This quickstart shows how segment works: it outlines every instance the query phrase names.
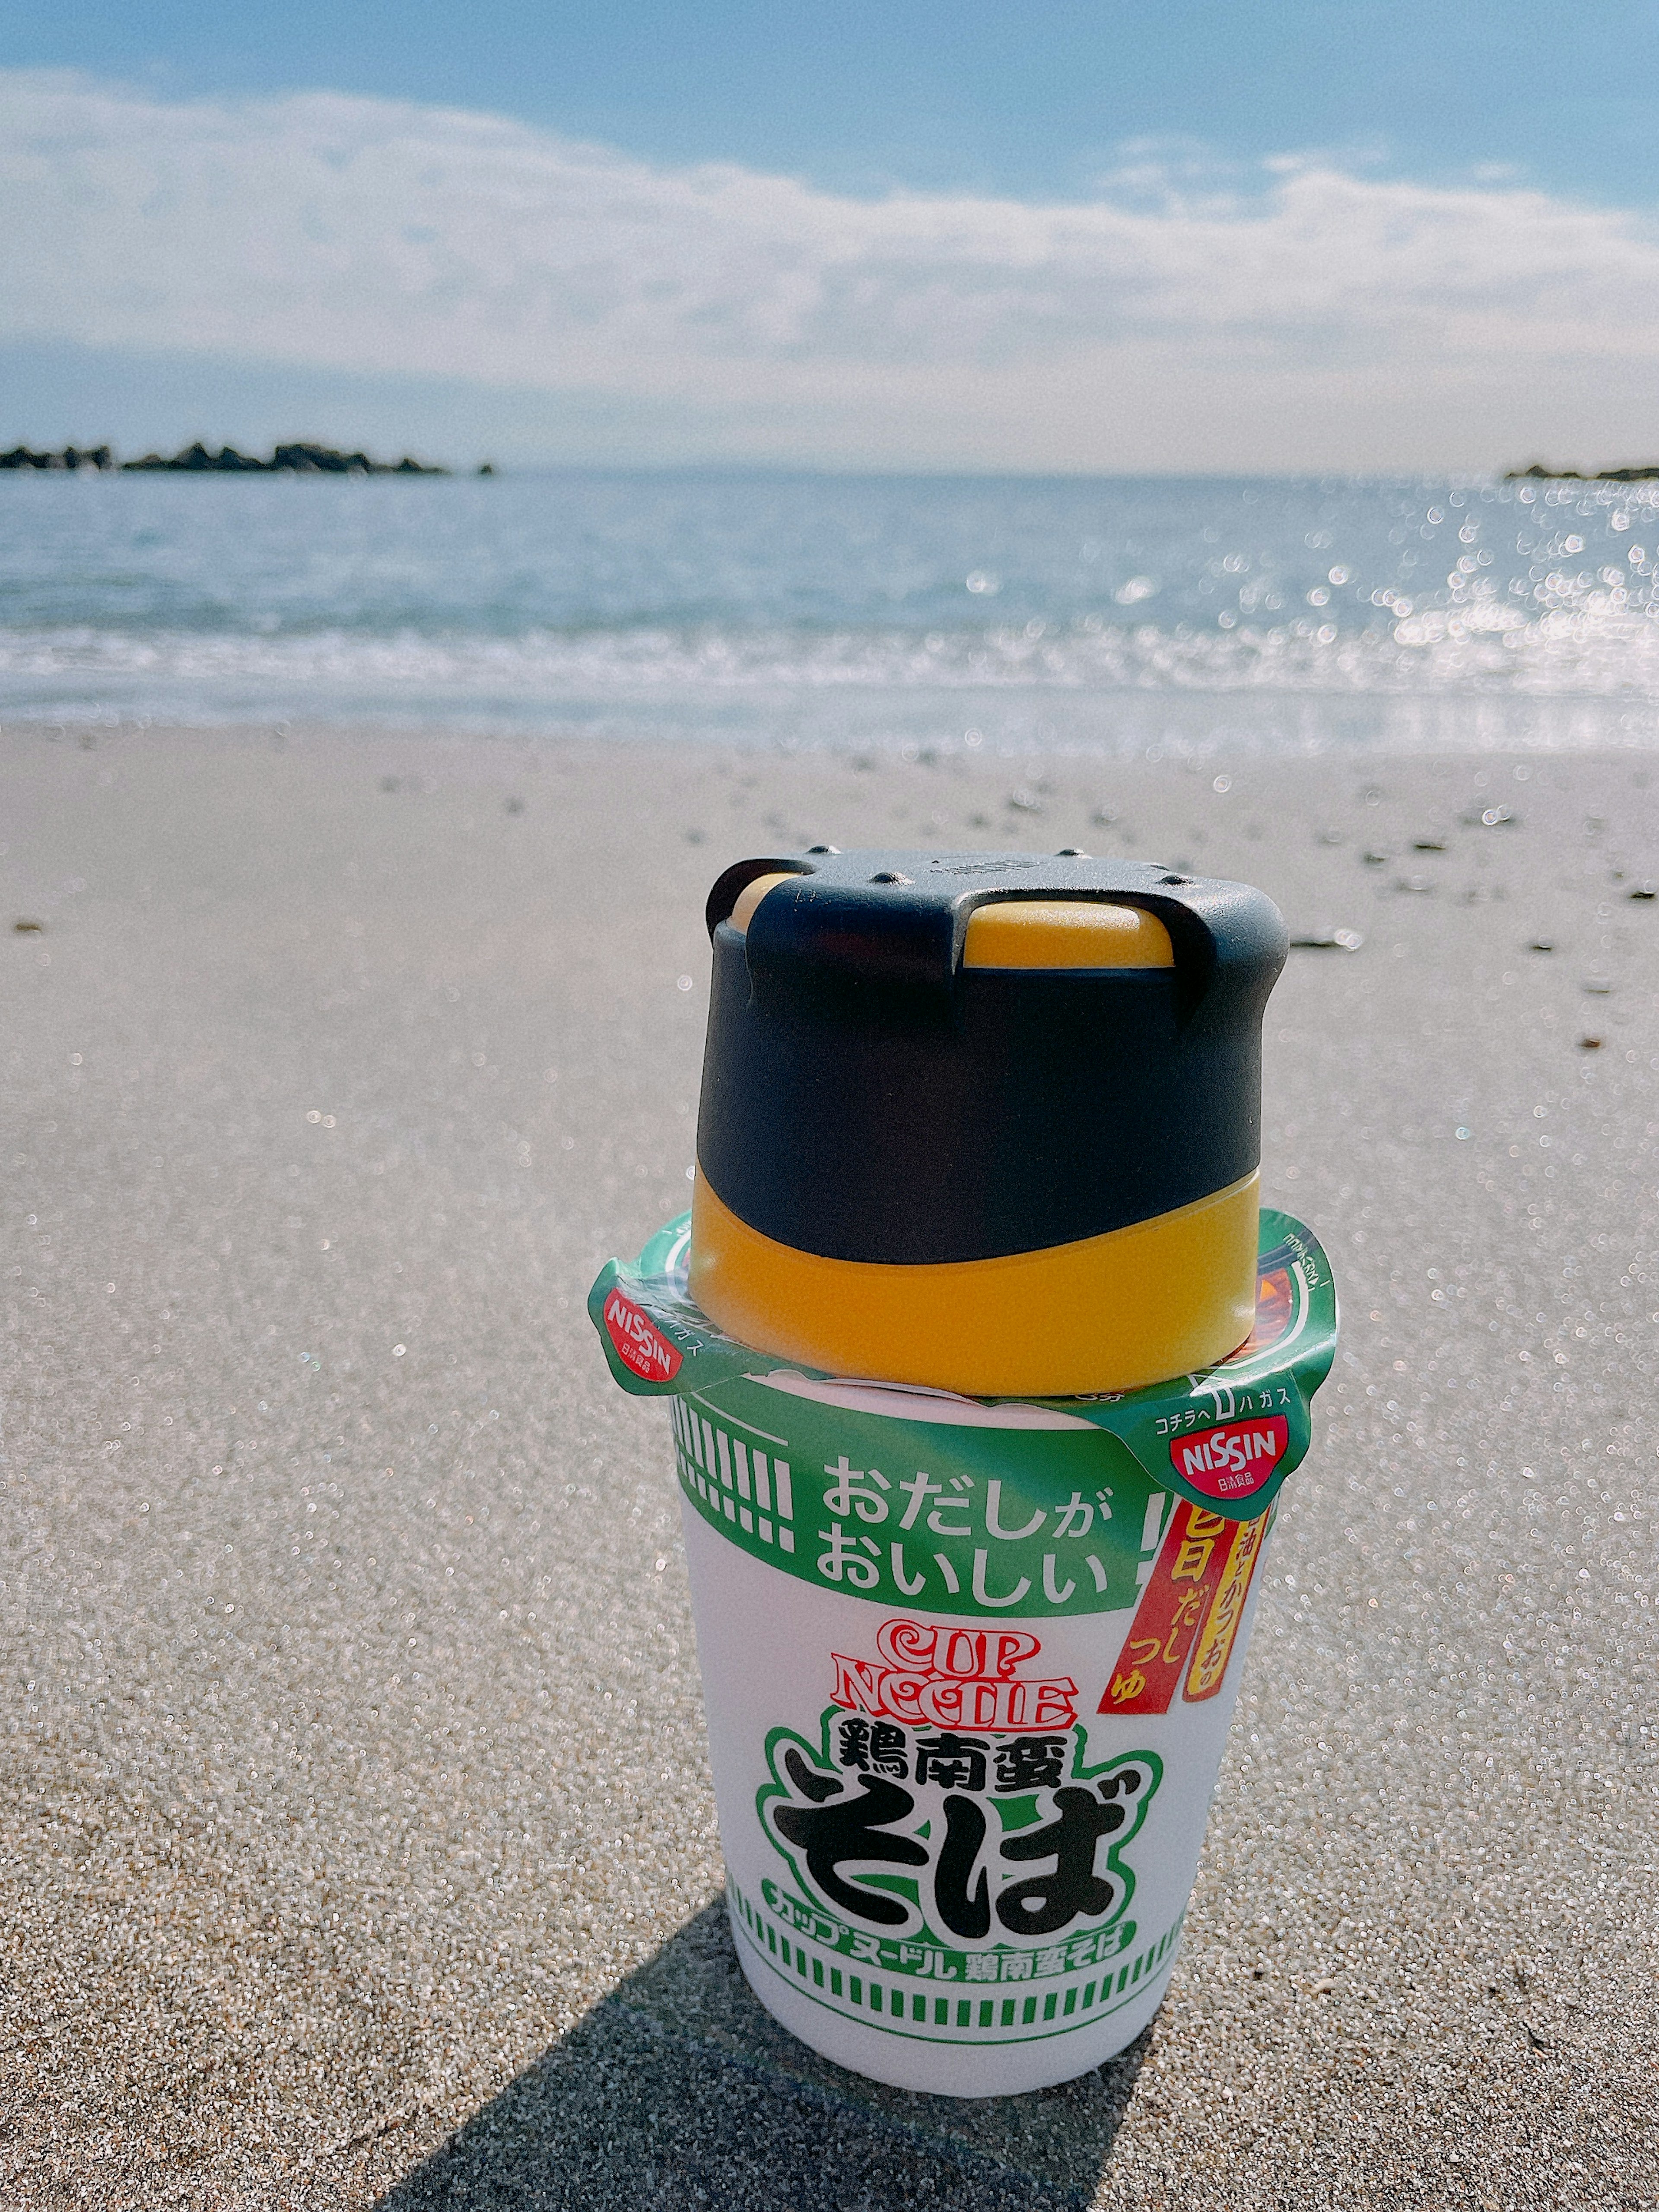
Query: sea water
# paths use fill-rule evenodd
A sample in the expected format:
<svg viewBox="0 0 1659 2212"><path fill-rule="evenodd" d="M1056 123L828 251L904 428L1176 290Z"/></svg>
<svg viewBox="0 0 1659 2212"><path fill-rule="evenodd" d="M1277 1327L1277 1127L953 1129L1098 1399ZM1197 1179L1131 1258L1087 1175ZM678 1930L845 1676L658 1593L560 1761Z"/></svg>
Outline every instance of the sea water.
<svg viewBox="0 0 1659 2212"><path fill-rule="evenodd" d="M1148 755L1215 750L1649 745L1659 736L1659 486L1466 481L916 478L719 473L562 471L434 481L0 475L0 715L12 722L302 723L790 744L1041 747Z"/></svg>

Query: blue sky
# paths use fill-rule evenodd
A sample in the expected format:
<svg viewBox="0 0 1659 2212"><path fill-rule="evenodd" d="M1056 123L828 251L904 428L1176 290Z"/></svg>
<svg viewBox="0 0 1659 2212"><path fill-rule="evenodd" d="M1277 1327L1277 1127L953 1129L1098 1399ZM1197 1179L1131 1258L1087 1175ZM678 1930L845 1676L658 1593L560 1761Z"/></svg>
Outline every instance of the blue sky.
<svg viewBox="0 0 1659 2212"><path fill-rule="evenodd" d="M1493 465L1544 450L1588 463L1633 457L1659 420L1659 106L1654 90L1655 4L1290 1L1261 10L1192 0L1087 5L598 6L248 4L79 5L11 0L0 39L0 438L338 435L531 459L770 461L880 467L1394 468Z"/></svg>
<svg viewBox="0 0 1659 2212"><path fill-rule="evenodd" d="M401 0L396 9L334 5L331 0L149 0L143 6L14 0L0 21L0 62L140 78L179 94L331 88L496 111L669 163L726 159L856 192L908 185L1048 197L1084 191L1124 140L1188 140L1233 159L1311 147L1346 153L1391 173L1438 179L1502 164L1549 188L1621 204L1659 201L1655 5L1596 0L1103 0L1058 7L1038 0L868 0L813 6L765 0L535 5Z"/></svg>

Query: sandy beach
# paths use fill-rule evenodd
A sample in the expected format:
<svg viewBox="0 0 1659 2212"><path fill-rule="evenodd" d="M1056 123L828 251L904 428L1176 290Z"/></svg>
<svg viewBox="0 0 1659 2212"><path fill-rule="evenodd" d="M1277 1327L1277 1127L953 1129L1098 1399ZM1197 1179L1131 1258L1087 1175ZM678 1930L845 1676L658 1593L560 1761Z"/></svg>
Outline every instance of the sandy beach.
<svg viewBox="0 0 1659 2212"><path fill-rule="evenodd" d="M1659 1824L1653 1382L1659 1264L1659 787L1638 755L1115 764L1072 757L754 751L349 734L8 729L0 741L0 954L6 974L3 1504L0 2199L34 2208L626 2209L1223 2208L1656 2206ZM814 2058L748 1996L727 1934L665 1419L611 1388L582 1305L592 1274L686 1203L706 992L705 889L728 860L818 841L1121 851L1263 884L1302 939L1357 932L1360 949L1297 949L1269 1008L1265 1193L1313 1224L1336 1263L1346 1333L1308 1463L1291 1480L1181 1964L1155 2028L1122 2062L1040 2097L968 2106L884 2091Z"/></svg>

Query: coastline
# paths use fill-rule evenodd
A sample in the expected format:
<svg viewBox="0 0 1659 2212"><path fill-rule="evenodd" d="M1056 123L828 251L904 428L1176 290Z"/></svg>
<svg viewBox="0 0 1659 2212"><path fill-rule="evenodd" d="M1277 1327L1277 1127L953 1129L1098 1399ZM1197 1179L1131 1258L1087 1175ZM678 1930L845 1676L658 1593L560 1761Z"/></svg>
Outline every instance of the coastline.
<svg viewBox="0 0 1659 2212"><path fill-rule="evenodd" d="M729 757L768 776L792 761L836 782L848 765L867 758L902 770L923 759L972 780L988 776L992 807L1000 804L1000 777L1020 778L1029 763L1068 762L1080 781L1135 772L1214 773L1246 762L1262 769L1310 764L1363 774L1390 760L1466 762L1474 775L1517 760L1623 758L1637 768L1659 747L1659 699L1636 690L1608 695L1322 689L1045 689L1034 685L908 687L757 681L699 690L665 679L629 683L608 668L598 681L541 697L533 675L515 697L504 683L492 689L459 656L363 698L330 700L325 654L317 667L295 669L276 698L243 675L198 687L192 672L142 710L119 693L101 704L80 688L52 705L34 671L20 682L0 667L0 735L98 747L161 736L259 747L278 742L376 757L424 748L464 781L477 773L458 757L659 760L696 781L714 760Z"/></svg>
<svg viewBox="0 0 1659 2212"><path fill-rule="evenodd" d="M1255 757L1244 749L1163 763L1024 748L811 750L352 730L51 730L6 721L0 954L12 964L10 1292L0 1654L15 1720L6 1749L12 2203L476 2206L530 2192L570 2205L873 2202L1326 2208L1404 2199L1553 2206L1566 2159L1588 2203L1641 2202L1656 2016L1650 1960L1654 1538L1646 1412L1659 1224L1650 1143L1659 1065L1654 972L1659 777L1643 752ZM582 1305L592 1273L684 1203L705 1001L702 898L727 860L819 841L1110 850L1262 883L1304 939L1353 932L1362 946L1294 951L1268 1016L1265 1193L1313 1224L1340 1271L1345 1346L1285 1506L1181 1966L1146 2050L1044 2099L943 2111L820 2063L758 2014L731 1967L665 1431L609 1386Z"/></svg>

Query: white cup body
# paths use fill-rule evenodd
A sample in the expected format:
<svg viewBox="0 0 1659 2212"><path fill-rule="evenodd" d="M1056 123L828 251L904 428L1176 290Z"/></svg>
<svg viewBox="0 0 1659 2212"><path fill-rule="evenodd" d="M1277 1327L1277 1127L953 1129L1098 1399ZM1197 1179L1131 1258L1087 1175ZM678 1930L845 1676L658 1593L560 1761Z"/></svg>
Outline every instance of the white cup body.
<svg viewBox="0 0 1659 2212"><path fill-rule="evenodd" d="M719 1474L702 1475L684 1446L691 1431L676 1417L687 1555L732 1929L744 1972L763 2004L802 2040L835 2063L898 2087L964 2097L1024 2093L1077 2077L1126 2049L1158 2009L1172 1972L1252 1624L1267 1524L1193 1522L1212 1532L1200 1574L1180 1582L1182 1499L1146 1501L1152 1549L1128 1603L1112 1612L934 1611L805 1579L799 1565L819 1539L815 1502L798 1467L796 1550L787 1565L729 1538L720 1514ZM823 1838L851 1807L867 1824L845 1831L896 1856L837 1856ZM1135 1685L1173 1652L1179 1675L1161 1711ZM1210 1625L1225 1614L1224 1649Z"/></svg>

